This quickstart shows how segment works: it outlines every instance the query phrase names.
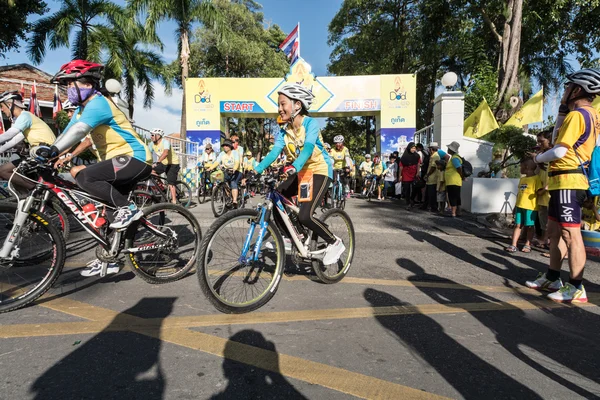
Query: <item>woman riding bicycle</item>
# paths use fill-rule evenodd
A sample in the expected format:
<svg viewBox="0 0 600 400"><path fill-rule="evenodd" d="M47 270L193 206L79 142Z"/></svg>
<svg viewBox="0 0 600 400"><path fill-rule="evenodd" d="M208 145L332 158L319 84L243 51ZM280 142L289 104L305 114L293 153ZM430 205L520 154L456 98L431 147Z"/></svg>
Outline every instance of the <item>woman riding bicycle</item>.
<svg viewBox="0 0 600 400"><path fill-rule="evenodd" d="M334 181L340 180L342 182L345 194L349 196L349 175L353 165L348 148L344 146L344 137L341 135L336 135L333 140L334 144L334 148L329 153L334 161L333 170L334 168Z"/></svg>
<svg viewBox="0 0 600 400"><path fill-rule="evenodd" d="M53 77L52 82L66 85L69 101L73 104L79 106L78 112L51 147L40 146L35 153L42 159L51 159L65 153L89 134L97 149L99 162L89 166L78 166L75 178L78 186L90 194L118 208L110 228L115 229L122 229L143 216L143 212L127 198L137 182L147 179L150 175L152 159L150 151L135 131L126 116L109 97L100 92L104 65L81 60L74 60L62 66L57 74ZM101 265L94 261L85 272L87 277L100 272ZM111 266L107 272L118 272L118 267Z"/></svg>
<svg viewBox="0 0 600 400"><path fill-rule="evenodd" d="M229 183L232 194L232 207L237 209L238 191L238 185L242 175L239 169L241 161L238 156L237 152L233 150L233 145L231 141L226 139L221 146L223 150L219 154L215 162L209 166L210 170L219 166L223 169L225 176L225 181Z"/></svg>
<svg viewBox="0 0 600 400"><path fill-rule="evenodd" d="M345 246L342 240L333 235L323 223L314 217L315 207L319 205L331 182L333 174L331 157L326 152L317 121L307 115L312 104L314 96L309 90L298 84L286 84L278 92L278 109L281 119L286 123L277 136L273 149L266 155L264 159L256 168L256 172L260 174L275 161L278 155L284 150L288 161L293 163L283 169L287 178L278 188L283 195L289 198L299 194L298 199L300 205L298 217L301 224L326 241L328 245L324 253L323 264L328 265L337 262L345 250Z"/></svg>

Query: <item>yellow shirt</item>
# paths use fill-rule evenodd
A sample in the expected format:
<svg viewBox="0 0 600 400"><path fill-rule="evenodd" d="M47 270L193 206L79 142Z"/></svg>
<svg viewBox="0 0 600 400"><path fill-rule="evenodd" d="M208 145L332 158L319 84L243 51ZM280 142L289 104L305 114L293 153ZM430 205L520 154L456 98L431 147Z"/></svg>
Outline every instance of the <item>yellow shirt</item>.
<svg viewBox="0 0 600 400"><path fill-rule="evenodd" d="M373 164L372 167L373 174L378 176L383 174L384 171L388 169L384 167L386 166L381 162L377 164Z"/></svg>
<svg viewBox="0 0 600 400"><path fill-rule="evenodd" d="M537 210L537 190L542 187L542 183L539 175L535 175L530 177L522 177L519 182L517 200L515 206L526 210Z"/></svg>
<svg viewBox="0 0 600 400"><path fill-rule="evenodd" d="M249 159L248 158L244 158L243 163L243 170L246 171L254 171L254 167L255 163L256 162L254 157L253 157Z"/></svg>
<svg viewBox="0 0 600 400"><path fill-rule="evenodd" d="M436 190L439 192L444 192L446 189L445 179L445 175L443 171L437 170L438 174L438 176L436 184Z"/></svg>
<svg viewBox="0 0 600 400"><path fill-rule="evenodd" d="M537 200L538 207L539 206L546 206L546 208L549 204L550 196L548 189L542 195L538 195ZM540 189L545 187L548 183L548 171L544 169L540 169L538 176L539 176L541 185Z"/></svg>
<svg viewBox="0 0 600 400"><path fill-rule="evenodd" d="M582 219L587 225L584 227L588 230L593 231L600 229L600 221L597 220L595 214L594 209L588 209L582 206ZM597 196L594 200L594 208L598 208L598 199Z"/></svg>
<svg viewBox="0 0 600 400"><path fill-rule="evenodd" d="M599 120L597 111L591 107L582 107L583 112L590 115L591 121L591 125L589 135L585 138L585 131L586 125L584 115L578 110L571 111L566 117L558 135L556 142L557 145L562 145L568 149L566 155L562 158L556 161L550 162L549 171L573 170L579 168L581 164L590 160L595 145L595 141L599 132L597 125ZM586 190L589 186L585 175L575 173L552 176L548 178L548 184L549 190L566 189L581 189ZM573 150L576 149L577 153Z"/></svg>
<svg viewBox="0 0 600 400"><path fill-rule="evenodd" d="M459 155L454 154L447 163L445 173L445 178L444 178L446 186L462 186L462 178L460 174L454 166L451 160L456 158L460 159Z"/></svg>
<svg viewBox="0 0 600 400"><path fill-rule="evenodd" d="M363 161L359 167L360 171L364 174L370 174L372 173L373 163L372 161L366 162L368 161Z"/></svg>
<svg viewBox="0 0 600 400"><path fill-rule="evenodd" d="M233 150L228 154L224 151L220 152L215 162L208 168L211 169L219 165L223 166L227 169L239 170L239 161L237 156Z"/></svg>
<svg viewBox="0 0 600 400"><path fill-rule="evenodd" d="M32 123L31 128L22 132L28 143L32 146L37 146L42 143L51 144L57 139L55 135L48 125L35 115L31 115Z"/></svg>
<svg viewBox="0 0 600 400"><path fill-rule="evenodd" d="M163 154L164 150L168 150L168 155L161 162L162 164L167 165L179 165L179 160L178 156L171 145L170 142L162 138L160 143L152 145L153 152L157 155L158 159Z"/></svg>
<svg viewBox="0 0 600 400"><path fill-rule="evenodd" d="M427 185L432 185L437 184L439 172L437 168L437 166L436 161L440 160L440 157L437 151L430 156L430 159L427 174L432 168L436 169L434 173L430 174L427 180Z"/></svg>
<svg viewBox="0 0 600 400"><path fill-rule="evenodd" d="M346 162L346 158L350 158L349 150L345 147L342 147L342 149L338 151L335 146L331 149L330 155L333 159L334 162L333 167L335 169L341 169L348 166Z"/></svg>
<svg viewBox="0 0 600 400"><path fill-rule="evenodd" d="M302 170L308 170L316 174L328 176L332 177L332 163L331 158L327 153L323 144L324 143L317 121L309 117L305 117L299 130L296 133L290 123L284 134L280 134L277 140L279 142L283 139L283 151L286 157L286 162L294 163L298 158L304 147L305 141L311 141L315 143L314 149L302 167Z"/></svg>

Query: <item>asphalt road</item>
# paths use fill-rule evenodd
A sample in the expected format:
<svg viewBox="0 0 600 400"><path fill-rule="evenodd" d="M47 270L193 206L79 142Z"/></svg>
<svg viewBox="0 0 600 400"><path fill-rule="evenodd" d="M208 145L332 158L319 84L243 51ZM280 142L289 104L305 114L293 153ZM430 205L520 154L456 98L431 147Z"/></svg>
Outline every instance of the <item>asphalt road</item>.
<svg viewBox="0 0 600 400"><path fill-rule="evenodd" d="M600 348L598 344L600 288L600 276L597 259L588 261L585 284L591 301L585 306L556 305L522 285L544 269L547 262L538 252L508 254L502 251L507 242L502 235L474 224L472 219L453 220L416 211L411 213L398 204L351 199L347 209L355 225L358 245L349 275L337 285L322 285L302 275L286 276L273 300L261 309L245 315L226 315L216 312L201 293L195 274L172 284L149 285L127 270L103 279L79 277L79 269L93 257L93 247L81 233L72 236L66 270L56 286L34 306L0 316L0 399L228 399L471 398L481 399L576 398L600 398ZM205 232L213 221L209 203L192 208Z"/></svg>

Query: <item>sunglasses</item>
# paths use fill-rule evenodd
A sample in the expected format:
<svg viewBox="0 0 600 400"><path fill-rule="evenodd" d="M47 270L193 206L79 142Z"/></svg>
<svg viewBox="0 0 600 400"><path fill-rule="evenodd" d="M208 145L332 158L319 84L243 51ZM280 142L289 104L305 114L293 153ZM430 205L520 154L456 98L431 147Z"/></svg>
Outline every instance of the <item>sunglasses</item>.
<svg viewBox="0 0 600 400"><path fill-rule="evenodd" d="M239 140L234 140L231 142L235 143L239 143Z"/></svg>

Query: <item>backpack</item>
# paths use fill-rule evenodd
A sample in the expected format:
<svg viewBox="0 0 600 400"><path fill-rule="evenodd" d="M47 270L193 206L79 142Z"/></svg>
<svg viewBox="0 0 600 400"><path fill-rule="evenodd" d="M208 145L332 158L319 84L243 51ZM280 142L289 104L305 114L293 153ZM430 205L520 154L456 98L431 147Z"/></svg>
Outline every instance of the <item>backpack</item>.
<svg viewBox="0 0 600 400"><path fill-rule="evenodd" d="M582 170L588 181L589 186L588 193L591 196L600 196L600 147L598 141L598 136L596 136L596 143L589 162L583 163L582 164L575 148L575 153L580 162ZM586 134L590 136L593 122L592 117L589 112L583 109L577 109L584 117L586 127L584 135Z"/></svg>
<svg viewBox="0 0 600 400"><path fill-rule="evenodd" d="M461 158L462 164L463 177L466 178L472 175L473 173L473 168L470 162L468 162L465 158L458 156Z"/></svg>

